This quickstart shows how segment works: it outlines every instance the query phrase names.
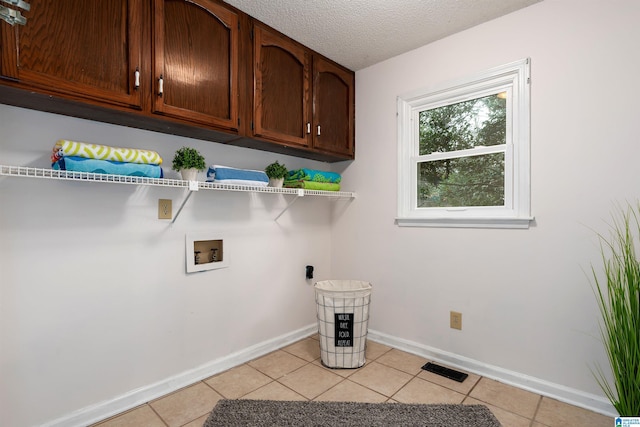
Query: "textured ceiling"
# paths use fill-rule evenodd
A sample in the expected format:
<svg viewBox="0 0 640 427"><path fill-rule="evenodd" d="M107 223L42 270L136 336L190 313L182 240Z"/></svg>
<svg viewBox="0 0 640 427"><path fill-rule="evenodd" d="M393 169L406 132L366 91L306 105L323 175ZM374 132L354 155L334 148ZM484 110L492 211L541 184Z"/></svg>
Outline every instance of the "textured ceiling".
<svg viewBox="0 0 640 427"><path fill-rule="evenodd" d="M232 5L305 45L350 69L355 71L466 29L536 3L542 0L224 0Z"/></svg>

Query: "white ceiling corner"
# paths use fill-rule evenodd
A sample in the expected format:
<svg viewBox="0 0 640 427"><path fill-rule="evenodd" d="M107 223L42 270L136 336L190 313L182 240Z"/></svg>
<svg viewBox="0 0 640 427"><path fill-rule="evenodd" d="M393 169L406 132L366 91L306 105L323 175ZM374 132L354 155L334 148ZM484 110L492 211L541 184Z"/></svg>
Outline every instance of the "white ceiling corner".
<svg viewBox="0 0 640 427"><path fill-rule="evenodd" d="M243 11L312 49L354 71L361 69L445 37L534 4L543 0L312 0L224 0L229 4Z"/></svg>

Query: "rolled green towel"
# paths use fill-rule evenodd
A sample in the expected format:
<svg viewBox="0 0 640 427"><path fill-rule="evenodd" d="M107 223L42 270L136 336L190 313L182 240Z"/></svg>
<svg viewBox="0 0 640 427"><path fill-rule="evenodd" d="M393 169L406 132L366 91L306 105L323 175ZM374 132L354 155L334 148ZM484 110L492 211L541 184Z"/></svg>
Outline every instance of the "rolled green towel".
<svg viewBox="0 0 640 427"><path fill-rule="evenodd" d="M322 182L299 180L287 180L283 182L283 187L288 188L299 188L311 190L332 191L340 191L340 183L334 183Z"/></svg>
<svg viewBox="0 0 640 427"><path fill-rule="evenodd" d="M339 184L341 181L341 176L339 173L317 170L305 168L298 169L289 171L288 176L285 180L295 180L308 181L328 183L334 183Z"/></svg>

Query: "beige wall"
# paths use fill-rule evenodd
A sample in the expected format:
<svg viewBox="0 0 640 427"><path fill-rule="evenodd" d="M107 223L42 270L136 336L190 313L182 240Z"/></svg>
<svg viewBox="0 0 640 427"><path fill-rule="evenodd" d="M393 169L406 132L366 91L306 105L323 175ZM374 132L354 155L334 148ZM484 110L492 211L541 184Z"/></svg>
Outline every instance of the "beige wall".
<svg viewBox="0 0 640 427"><path fill-rule="evenodd" d="M281 344L316 322L312 282L305 280L305 265L314 265L317 279L330 278L330 217L333 204L326 199L303 198L275 221L292 197L281 195L201 191L192 195L174 224L158 218L158 199L172 199L175 212L187 194L182 189L0 177L0 410L0 426L31 426L53 421L53 425L85 425L94 417L104 417L154 395L163 394ZM120 127L0 105L0 164L49 168L51 147L60 138L119 146L154 149L162 154L166 176L178 178L170 168L174 151L186 144L202 151L207 163L261 169L276 159L292 168L303 166L321 168L327 164L240 148ZM185 273L185 234L197 232L224 235L224 256L229 268L190 274Z"/></svg>
<svg viewBox="0 0 640 427"><path fill-rule="evenodd" d="M598 313L589 280L590 263L600 261L595 231L604 231L614 201L637 200L640 194L638 121L640 117L638 77L640 58L637 42L640 38L640 3L634 1L548 0L357 72L356 109L357 160L345 171L345 178L358 192L358 198L333 224L333 276L353 276L374 283L370 328L388 342L471 369L601 411L610 409L589 369L597 362L607 364L598 336ZM526 57L531 57L531 207L536 220L529 230L401 228L394 225L397 191L396 96L415 90L432 87ZM463 312L463 331L449 329L449 310Z"/></svg>

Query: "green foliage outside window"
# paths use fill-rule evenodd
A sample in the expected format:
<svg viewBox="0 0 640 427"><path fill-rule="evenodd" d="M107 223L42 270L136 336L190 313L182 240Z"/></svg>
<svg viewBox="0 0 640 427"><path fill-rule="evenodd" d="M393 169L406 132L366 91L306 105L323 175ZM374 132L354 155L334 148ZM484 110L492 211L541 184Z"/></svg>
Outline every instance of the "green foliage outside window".
<svg viewBox="0 0 640 427"><path fill-rule="evenodd" d="M478 154L473 152L474 147L486 147L506 144L506 100L498 94L484 97L419 112L419 155L427 155L438 153L448 153L442 158L421 162L418 166L418 207L504 206L504 184L505 156L504 152Z"/></svg>

